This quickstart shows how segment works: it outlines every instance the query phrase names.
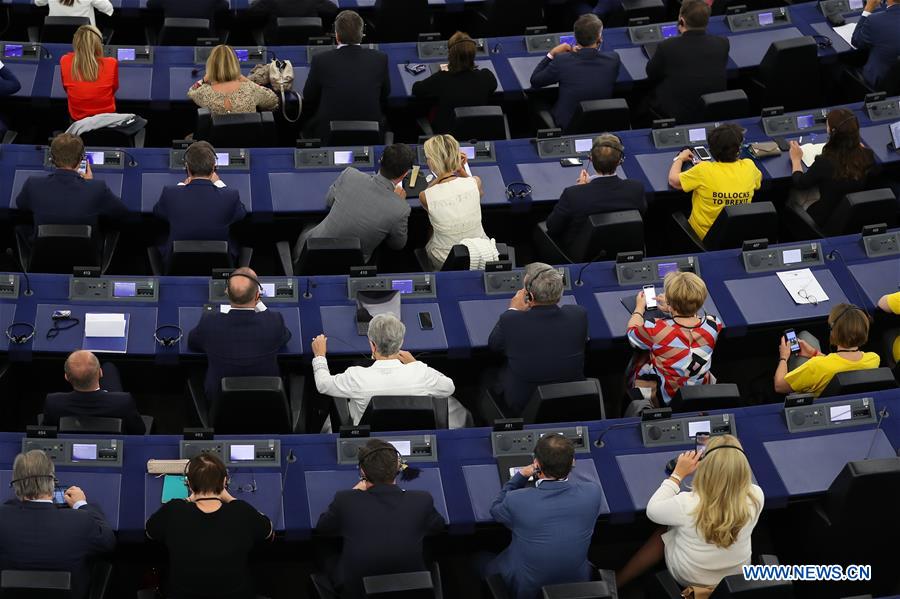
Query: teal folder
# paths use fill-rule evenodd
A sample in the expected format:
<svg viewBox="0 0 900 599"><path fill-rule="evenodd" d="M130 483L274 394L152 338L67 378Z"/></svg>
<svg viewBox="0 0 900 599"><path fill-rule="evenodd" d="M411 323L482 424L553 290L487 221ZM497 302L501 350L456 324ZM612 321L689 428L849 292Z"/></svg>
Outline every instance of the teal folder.
<svg viewBox="0 0 900 599"><path fill-rule="evenodd" d="M173 499L186 499L189 494L182 475L165 475L164 480L161 502L166 503Z"/></svg>

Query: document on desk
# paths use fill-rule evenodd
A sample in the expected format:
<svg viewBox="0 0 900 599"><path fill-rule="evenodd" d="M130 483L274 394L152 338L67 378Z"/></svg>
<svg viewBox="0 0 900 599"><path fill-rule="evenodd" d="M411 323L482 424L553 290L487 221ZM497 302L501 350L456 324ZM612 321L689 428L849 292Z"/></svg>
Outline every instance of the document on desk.
<svg viewBox="0 0 900 599"><path fill-rule="evenodd" d="M797 304L816 304L828 300L829 298L811 270L808 268L790 271L781 271L776 273L781 282L793 300Z"/></svg>
<svg viewBox="0 0 900 599"><path fill-rule="evenodd" d="M834 27L833 26L833 30L850 46L855 49L851 42L851 40L857 24L856 22L851 22L840 26Z"/></svg>
<svg viewBox="0 0 900 599"><path fill-rule="evenodd" d="M82 348L91 351L113 353L126 353L129 319L129 315L122 313L86 313L83 343Z"/></svg>
<svg viewBox="0 0 900 599"><path fill-rule="evenodd" d="M806 167L810 168L815 160L822 152L825 145L824 143L808 143L801 146L802 154L801 160Z"/></svg>

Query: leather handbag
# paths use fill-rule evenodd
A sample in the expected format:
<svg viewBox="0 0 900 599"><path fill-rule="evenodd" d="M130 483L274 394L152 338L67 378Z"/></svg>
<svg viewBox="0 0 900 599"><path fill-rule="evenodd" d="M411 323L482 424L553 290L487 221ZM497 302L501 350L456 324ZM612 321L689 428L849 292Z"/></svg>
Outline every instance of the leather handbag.
<svg viewBox="0 0 900 599"><path fill-rule="evenodd" d="M267 64L256 65L248 75L248 79L254 83L270 88L280 95L282 114L287 121L293 123L299 120L302 109L302 99L299 94L293 91L294 73L292 62L288 60L275 59ZM286 96L292 94L297 98L298 106L297 116L293 118L287 115L286 102Z"/></svg>
<svg viewBox="0 0 900 599"><path fill-rule="evenodd" d="M756 142L750 144L750 154L756 158L762 158L780 156L782 152L778 147L777 143L773 141L769 142Z"/></svg>

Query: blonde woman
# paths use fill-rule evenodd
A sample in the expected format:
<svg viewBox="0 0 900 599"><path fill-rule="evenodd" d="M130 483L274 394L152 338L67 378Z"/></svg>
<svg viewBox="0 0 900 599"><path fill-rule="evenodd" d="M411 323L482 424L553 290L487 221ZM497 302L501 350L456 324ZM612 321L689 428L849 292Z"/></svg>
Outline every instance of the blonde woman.
<svg viewBox="0 0 900 599"><path fill-rule="evenodd" d="M54 17L86 17L90 19L90 24L95 26L95 11L98 11L109 16L113 15L114 10L113 6L109 0L34 0L34 5L40 7L49 5L49 16Z"/></svg>
<svg viewBox="0 0 900 599"><path fill-rule="evenodd" d="M203 79L195 83L188 91L188 95L199 107L209 109L212 114L243 113L256 112L257 108L264 110L274 110L278 105L278 98L273 91L252 82L241 74L239 61L233 49L226 45L219 45L212 50L206 64L206 72Z"/></svg>
<svg viewBox="0 0 900 599"><path fill-rule="evenodd" d="M76 121L95 115L116 112L115 94L119 88L118 73L118 63L115 58L103 56L103 40L100 32L94 25L83 25L75 33L73 39L73 51L60 58L60 71L62 82L68 98L68 107L71 118Z"/></svg>
<svg viewBox="0 0 900 599"><path fill-rule="evenodd" d="M682 453L670 477L664 480L649 501L646 512L648 519L669 528L657 531L615 577L621 588L658 563L663 557L670 574L682 587L699 587L714 588L725 576L741 573L742 566L751 563L751 536L765 502L761 488L751 482L751 469L740 442L732 435L712 436L702 457L693 451ZM683 480L694 473L691 491L680 491Z"/></svg>
<svg viewBox="0 0 900 599"><path fill-rule="evenodd" d="M427 189L419 194L420 202L428 213L433 233L425 248L435 270L441 268L452 247L465 239L488 239L481 222L481 197L483 193L480 177L470 176L466 169L466 157L460 150L458 143L452 135L437 135L425 141L424 150L428 167L433 175Z"/></svg>

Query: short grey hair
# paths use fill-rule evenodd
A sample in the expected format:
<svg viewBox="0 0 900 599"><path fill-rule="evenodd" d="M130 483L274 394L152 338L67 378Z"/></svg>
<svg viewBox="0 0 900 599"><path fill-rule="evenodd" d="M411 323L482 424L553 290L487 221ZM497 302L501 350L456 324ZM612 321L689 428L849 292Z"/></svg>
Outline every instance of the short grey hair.
<svg viewBox="0 0 900 599"><path fill-rule="evenodd" d="M17 455L13 463L12 480L12 486L16 496L20 500L25 500L48 496L52 496L56 484L54 464L43 450L32 450Z"/></svg>
<svg viewBox="0 0 900 599"><path fill-rule="evenodd" d="M403 343L406 329L405 325L395 316L391 314L378 314L370 321L368 331L368 338L375 346L378 353L383 356L388 356L396 354L400 351Z"/></svg>
<svg viewBox="0 0 900 599"><path fill-rule="evenodd" d="M526 284L526 290L531 293L534 302L543 304L558 303L563 293L564 285L563 276L558 269L545 263L536 262L527 265L525 270Z"/></svg>

